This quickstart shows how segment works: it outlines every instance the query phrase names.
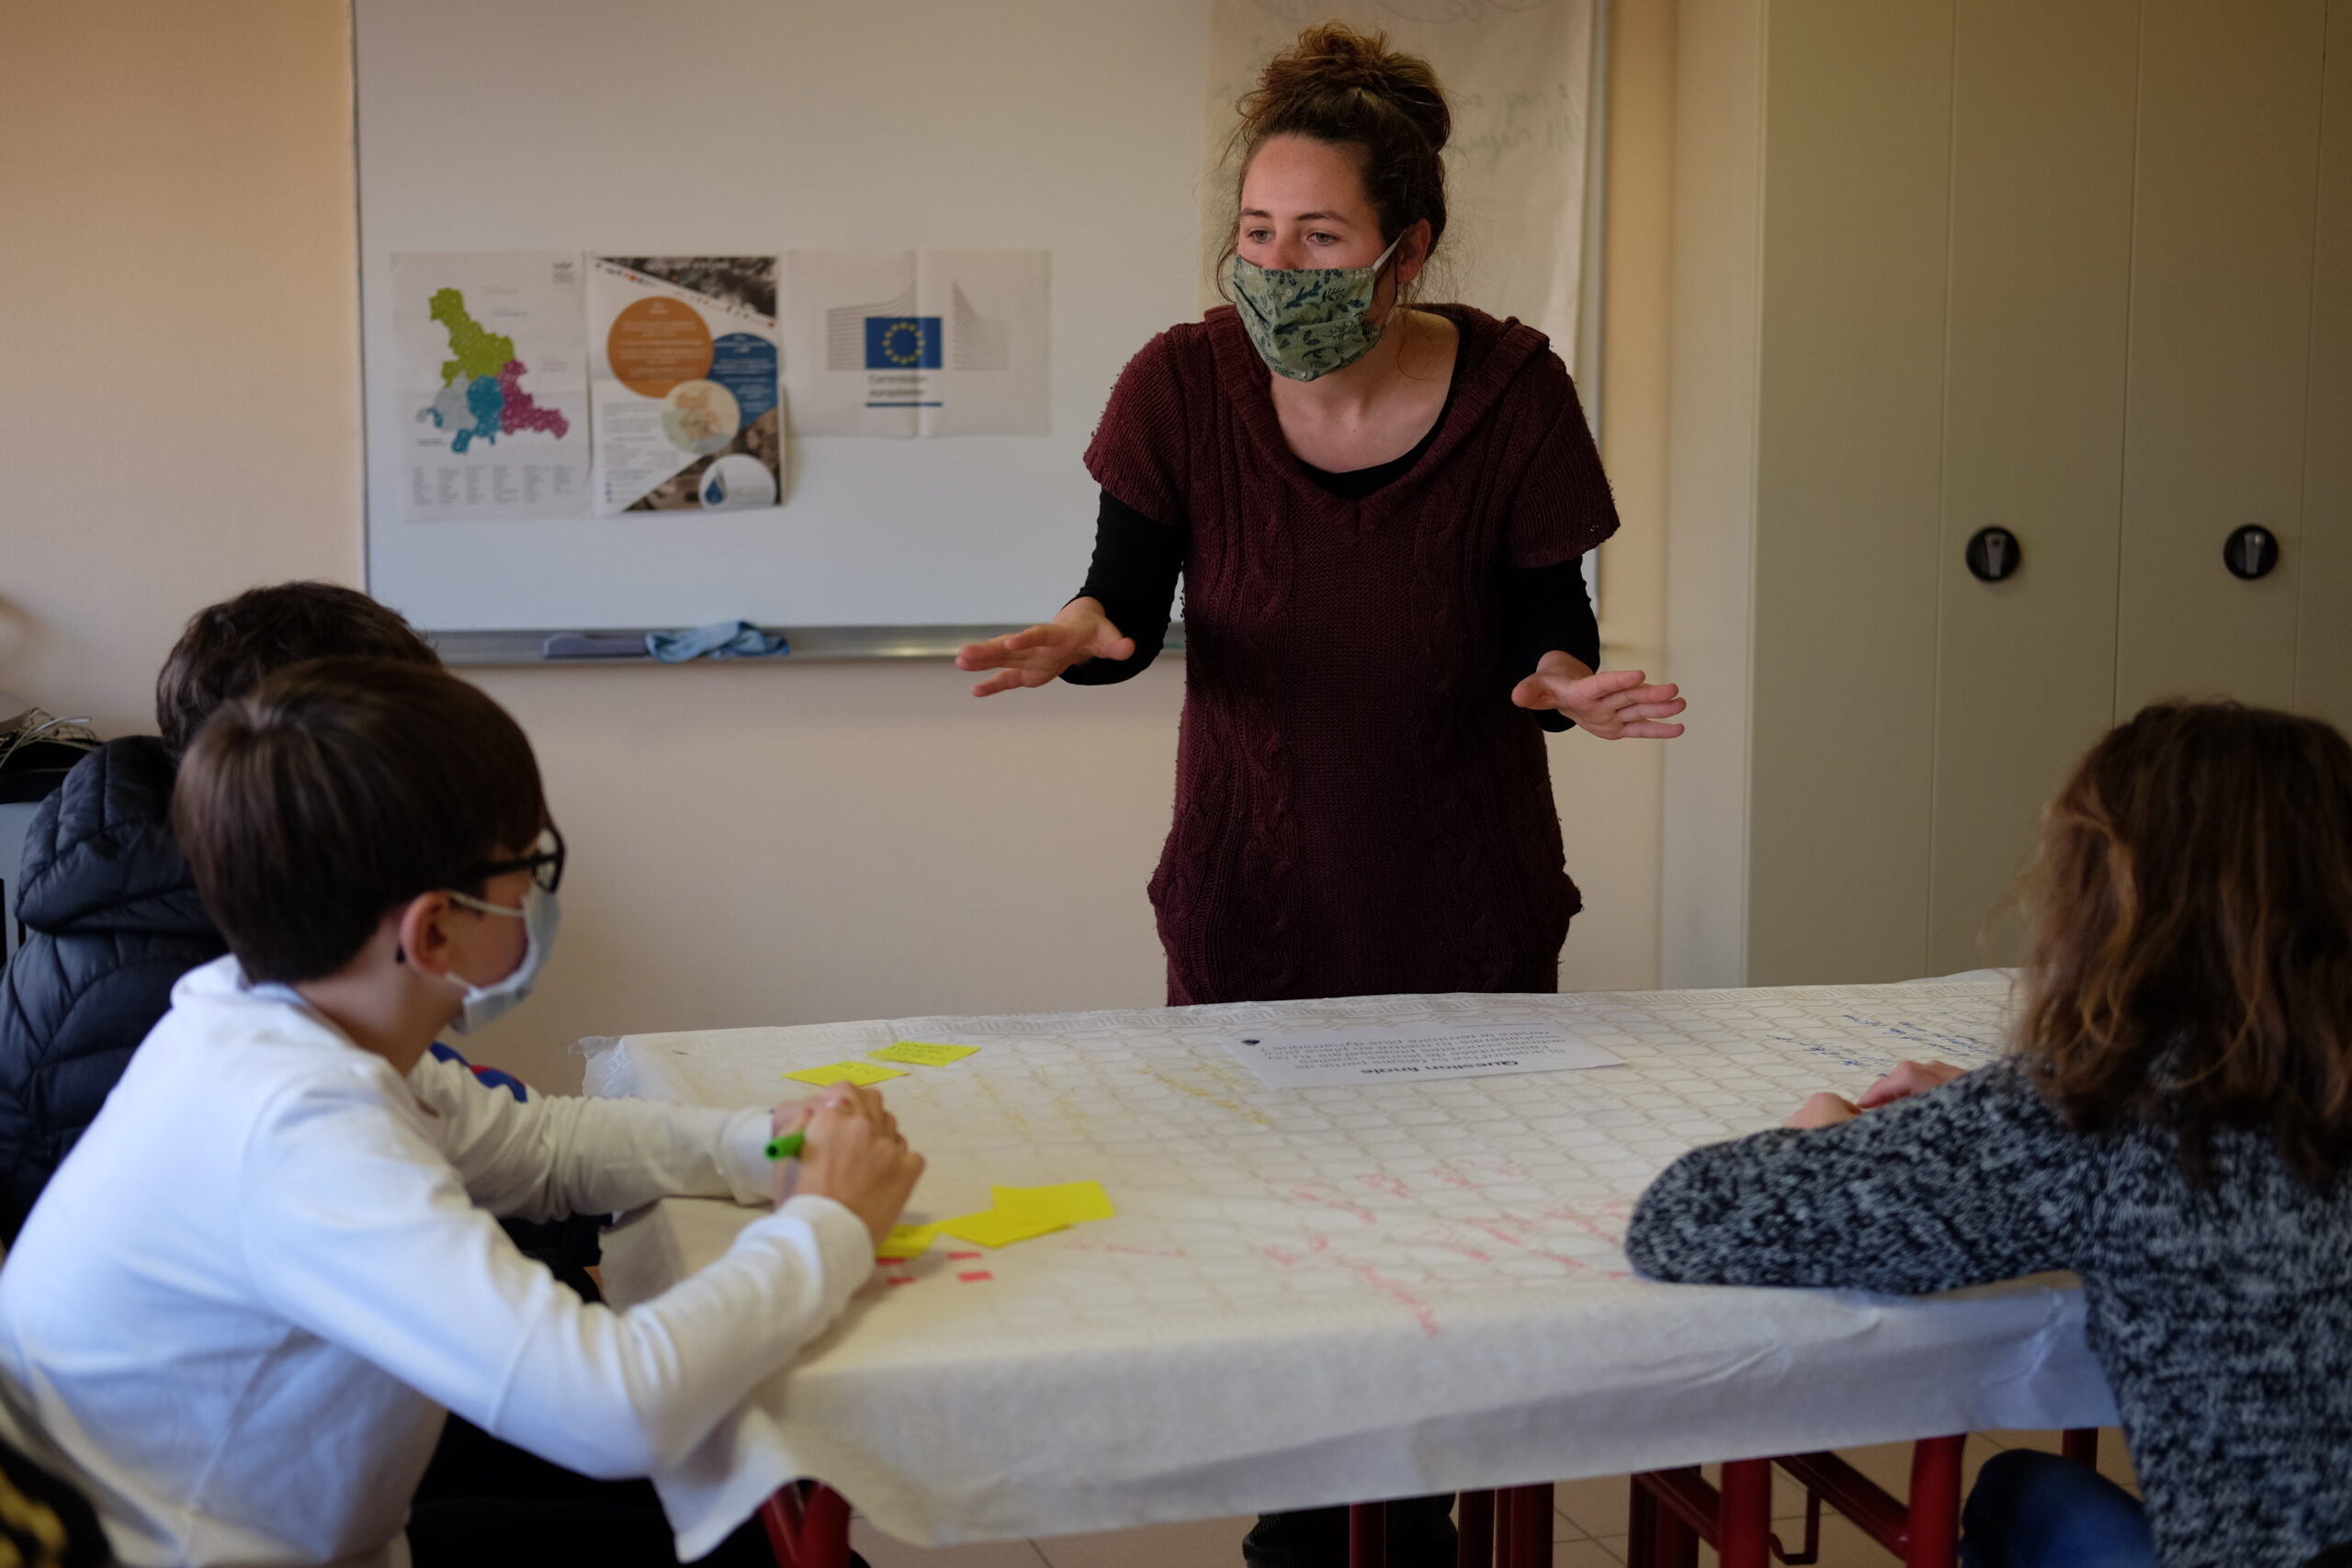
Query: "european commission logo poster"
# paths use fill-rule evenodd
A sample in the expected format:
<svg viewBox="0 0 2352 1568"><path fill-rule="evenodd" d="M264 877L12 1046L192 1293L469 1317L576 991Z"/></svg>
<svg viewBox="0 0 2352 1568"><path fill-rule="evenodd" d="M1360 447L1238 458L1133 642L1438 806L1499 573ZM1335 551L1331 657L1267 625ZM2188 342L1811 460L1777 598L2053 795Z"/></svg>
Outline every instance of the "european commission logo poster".
<svg viewBox="0 0 2352 1568"><path fill-rule="evenodd" d="M937 369L943 367L944 318L935 316L877 315L865 317L865 367L870 370Z"/></svg>
<svg viewBox="0 0 2352 1568"><path fill-rule="evenodd" d="M805 434L888 436L1047 434L1048 255L1046 252L922 249L899 251L795 251L787 260L788 340L783 369L797 430Z"/></svg>

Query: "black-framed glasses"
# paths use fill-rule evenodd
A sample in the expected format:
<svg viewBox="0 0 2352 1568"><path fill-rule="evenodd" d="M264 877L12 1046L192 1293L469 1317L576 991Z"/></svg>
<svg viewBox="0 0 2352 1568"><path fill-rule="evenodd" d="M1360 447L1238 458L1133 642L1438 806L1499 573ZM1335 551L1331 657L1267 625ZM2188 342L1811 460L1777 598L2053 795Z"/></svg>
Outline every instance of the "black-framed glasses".
<svg viewBox="0 0 2352 1568"><path fill-rule="evenodd" d="M519 870L530 870L535 883L545 892L554 894L560 886L565 866L566 846L560 832L551 825L542 829L532 854L479 864L454 881L471 884Z"/></svg>

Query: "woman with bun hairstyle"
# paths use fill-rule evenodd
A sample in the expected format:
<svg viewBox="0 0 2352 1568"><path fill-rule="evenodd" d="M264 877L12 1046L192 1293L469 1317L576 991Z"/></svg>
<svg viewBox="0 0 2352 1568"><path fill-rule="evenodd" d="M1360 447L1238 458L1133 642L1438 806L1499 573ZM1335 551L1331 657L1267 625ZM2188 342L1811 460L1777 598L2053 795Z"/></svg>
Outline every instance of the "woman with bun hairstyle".
<svg viewBox="0 0 2352 1568"><path fill-rule="evenodd" d="M1099 685L1131 678L1159 651L1182 574L1188 667L1173 825L1150 890L1167 954L1170 1004L1408 992L1555 990L1558 953L1580 897L1566 874L1542 731L1577 725L1604 739L1679 735L1677 691L1634 671L1596 673L1599 635L1577 561L1618 526L1610 491L1568 373L1540 332L1464 305L1416 305L1412 292L1447 226L1442 152L1452 127L1443 92L1425 61L1388 50L1385 38L1327 23L1303 32L1240 103L1237 226L1225 249L1227 305L1159 334L1133 358L1114 389L1085 461L1102 489L1094 561L1081 591L1051 622L962 649L981 697L1056 679Z"/></svg>

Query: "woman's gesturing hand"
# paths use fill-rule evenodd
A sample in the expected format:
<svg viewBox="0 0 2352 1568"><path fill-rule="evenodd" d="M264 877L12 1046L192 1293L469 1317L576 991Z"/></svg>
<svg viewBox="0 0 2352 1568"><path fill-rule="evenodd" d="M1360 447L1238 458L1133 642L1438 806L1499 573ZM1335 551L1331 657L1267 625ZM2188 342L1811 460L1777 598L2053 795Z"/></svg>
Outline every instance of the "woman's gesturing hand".
<svg viewBox="0 0 2352 1568"><path fill-rule="evenodd" d="M1570 654L1556 649L1544 655L1533 672L1512 689L1512 703L1527 709L1559 711L1600 739L1643 738L1670 739L1681 735L1684 725L1666 722L1687 707L1675 684L1647 684L1645 674L1638 671L1593 672Z"/></svg>
<svg viewBox="0 0 2352 1568"><path fill-rule="evenodd" d="M1051 622L962 648L956 660L958 668L967 671L993 671L997 672L973 687L973 695L984 697L1011 688L1040 686L1058 677L1067 669L1091 657L1123 660L1134 655L1135 644L1107 618L1099 601L1082 596L1069 603Z"/></svg>
<svg viewBox="0 0 2352 1568"><path fill-rule="evenodd" d="M781 1108L775 1123L779 1131L788 1131L787 1121L806 1133L796 1194L830 1197L848 1207L866 1225L878 1247L896 1224L926 1165L923 1157L910 1150L878 1092L845 1084L831 1086L823 1097L804 1106Z"/></svg>

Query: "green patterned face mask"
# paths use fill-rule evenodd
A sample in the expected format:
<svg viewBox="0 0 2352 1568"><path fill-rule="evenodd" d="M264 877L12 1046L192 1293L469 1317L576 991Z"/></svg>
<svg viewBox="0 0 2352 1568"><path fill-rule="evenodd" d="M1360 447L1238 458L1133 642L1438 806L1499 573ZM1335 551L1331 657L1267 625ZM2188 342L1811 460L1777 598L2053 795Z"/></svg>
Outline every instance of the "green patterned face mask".
<svg viewBox="0 0 2352 1568"><path fill-rule="evenodd" d="M1383 329L1366 319L1380 272L1403 242L1401 233L1372 265L1323 269L1267 269L1235 255L1232 276L1239 316L1254 345L1274 373L1296 381L1310 381L1356 363L1379 342Z"/></svg>

